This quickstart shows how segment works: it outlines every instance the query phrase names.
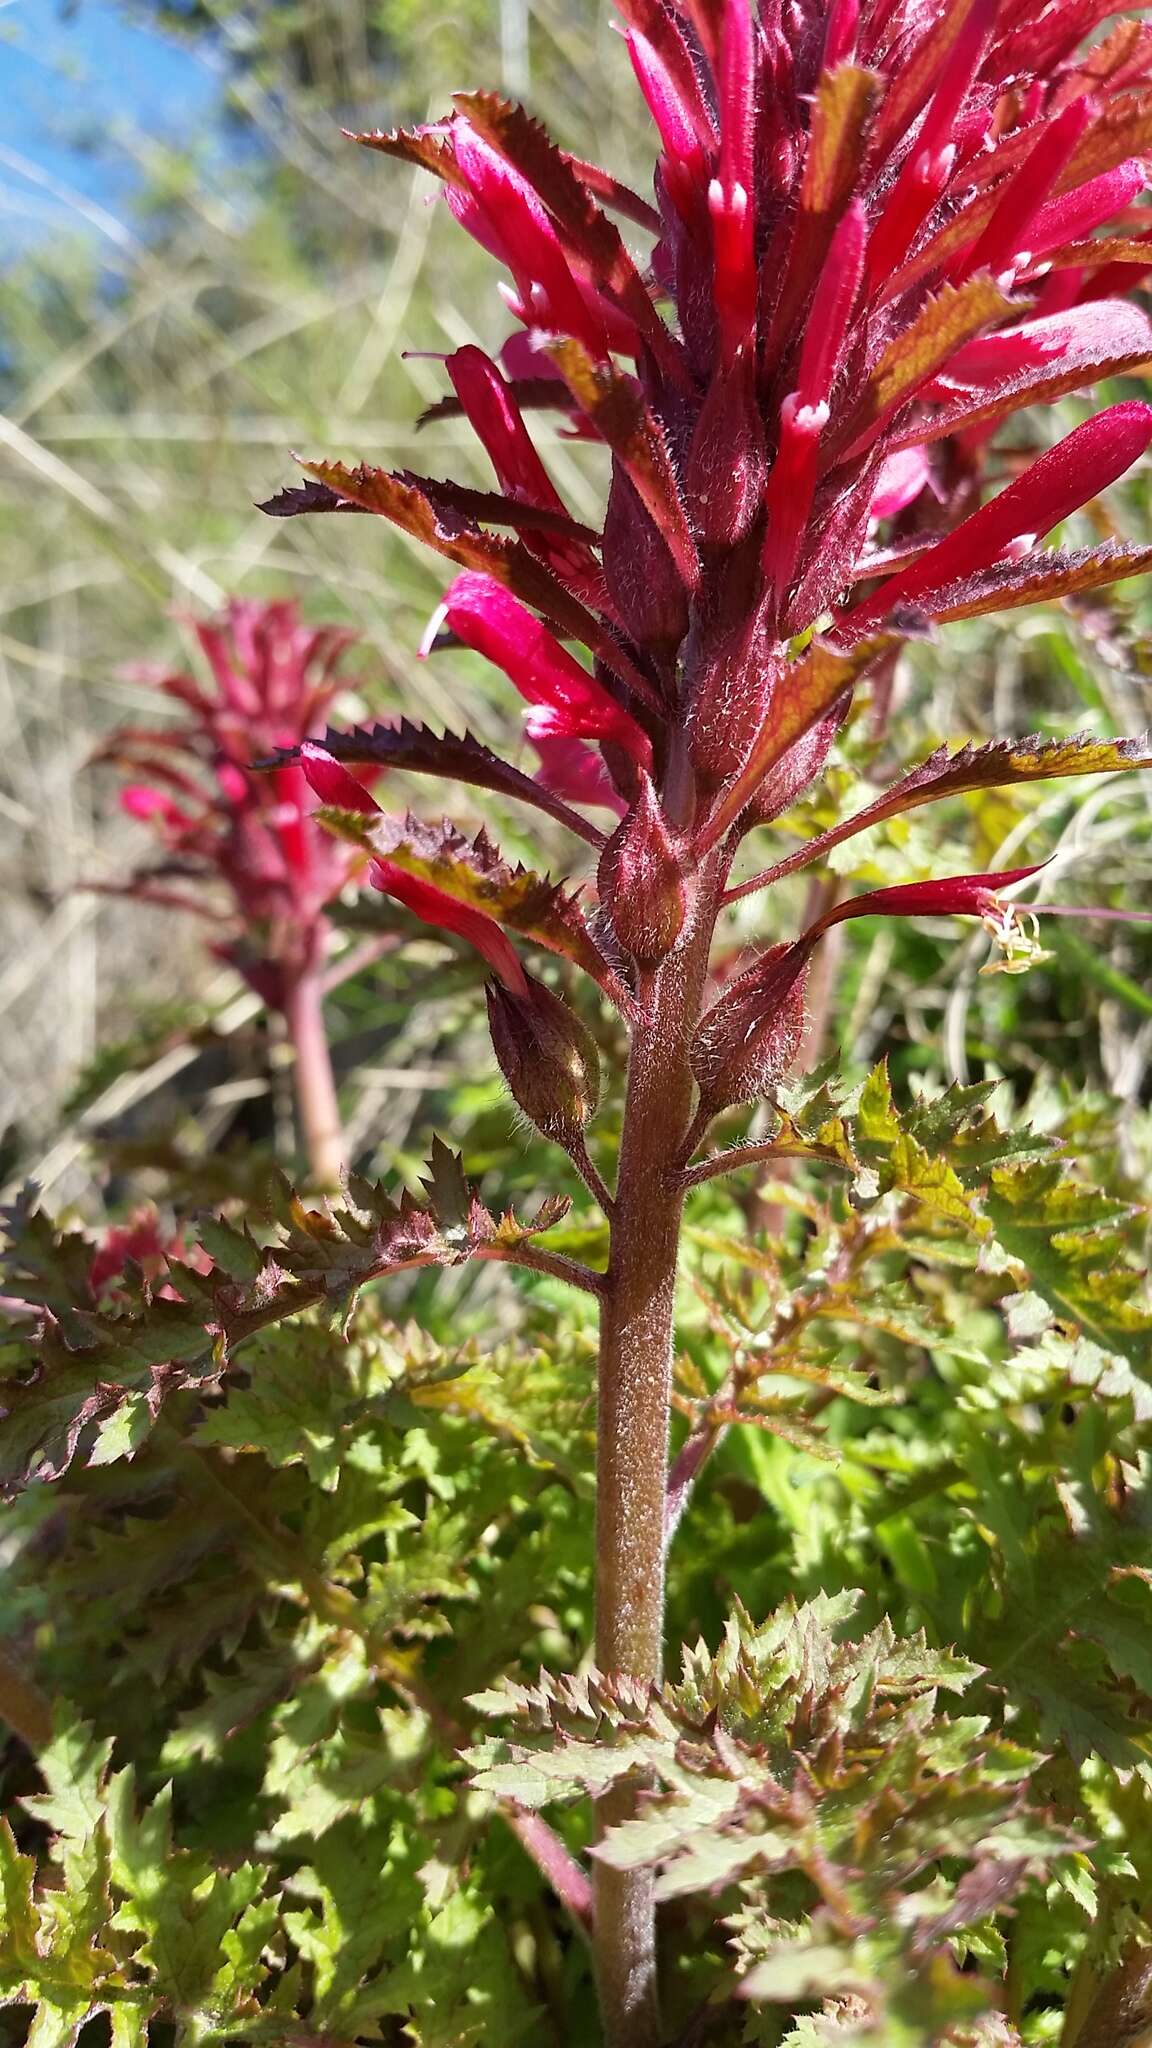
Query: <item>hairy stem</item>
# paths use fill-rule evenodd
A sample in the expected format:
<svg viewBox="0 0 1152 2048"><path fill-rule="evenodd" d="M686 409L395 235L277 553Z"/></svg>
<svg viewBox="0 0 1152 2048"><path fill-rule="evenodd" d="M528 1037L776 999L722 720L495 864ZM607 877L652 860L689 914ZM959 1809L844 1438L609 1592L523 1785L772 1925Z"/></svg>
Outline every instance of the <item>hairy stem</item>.
<svg viewBox="0 0 1152 2048"><path fill-rule="evenodd" d="M687 1053L699 1012L715 910L716 875L701 885L695 926L685 941L650 978L633 1031L618 1180L611 1225L611 1253L602 1309L598 1399L596 1659L601 1671L655 1684L661 1677L664 1610L665 1513L675 1282L684 1189L677 1168L692 1119L693 1085ZM595 1876L595 1948L602 2017L607 2048L654 2048L659 2036L653 1878L598 1865ZM600 1831L628 1819L635 1810L636 1787L616 1787L597 1805Z"/></svg>
<svg viewBox="0 0 1152 2048"><path fill-rule="evenodd" d="M338 1185L345 1162L344 1138L323 1011L324 984L319 971L307 968L293 980L286 996L284 1014L295 1057L294 1078L300 1125L313 1179L324 1188Z"/></svg>

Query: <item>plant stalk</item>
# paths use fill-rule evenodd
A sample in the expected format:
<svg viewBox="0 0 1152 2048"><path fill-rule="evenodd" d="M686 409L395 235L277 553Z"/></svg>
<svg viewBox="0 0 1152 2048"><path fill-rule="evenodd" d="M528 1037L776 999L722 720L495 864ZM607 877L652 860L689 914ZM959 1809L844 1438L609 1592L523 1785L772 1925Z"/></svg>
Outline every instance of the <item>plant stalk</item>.
<svg viewBox="0 0 1152 2048"><path fill-rule="evenodd" d="M611 1251L602 1307L598 1398L596 1660L602 1672L654 1684L662 1677L665 1558L665 1514L676 1273L683 1197L679 1160L692 1117L694 1088L687 1054L699 1014L715 912L717 861L712 881L701 886L694 930L648 979L633 1029L618 1180L611 1221ZM653 1876L648 1872L620 1872L597 1862L595 1878L594 1946L606 2048L656 2048L659 2037ZM637 1786L614 1787L596 1806L599 1831L626 1821L636 1811Z"/></svg>
<svg viewBox="0 0 1152 2048"><path fill-rule="evenodd" d="M305 969L290 982L283 1011L294 1054L294 1080L300 1126L313 1180L323 1188L337 1187L345 1164L345 1145L324 1014L324 989L322 975L314 968Z"/></svg>

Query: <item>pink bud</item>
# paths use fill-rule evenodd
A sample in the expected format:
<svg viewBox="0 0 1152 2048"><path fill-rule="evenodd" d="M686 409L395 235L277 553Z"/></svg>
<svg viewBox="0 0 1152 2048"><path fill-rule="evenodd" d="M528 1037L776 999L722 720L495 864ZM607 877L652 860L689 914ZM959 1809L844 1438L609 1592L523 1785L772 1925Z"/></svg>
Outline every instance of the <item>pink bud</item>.
<svg viewBox="0 0 1152 2048"><path fill-rule="evenodd" d="M893 185L868 246L868 284L881 292L906 255L930 212L944 192L957 155L956 121L976 74L996 16L999 0L973 0L941 70L936 89L902 168Z"/></svg>
<svg viewBox="0 0 1152 2048"><path fill-rule="evenodd" d="M521 317L579 339L597 358L607 354L608 340L603 315L594 294L584 293L571 270L549 214L531 185L461 117L451 123L454 158L469 188L467 196L454 186L446 187L447 204L471 233L510 267L522 297Z"/></svg>
<svg viewBox="0 0 1152 2048"><path fill-rule="evenodd" d="M767 522L762 557L765 578L779 608L791 585L799 562L816 484L821 435L829 417L828 405L802 406L797 392L791 392L781 405L779 442L766 493Z"/></svg>
<svg viewBox="0 0 1152 2048"><path fill-rule="evenodd" d="M879 521L895 517L915 501L929 481L931 471L926 449L922 446L914 446L899 451L887 458L881 466L869 508L869 519Z"/></svg>
<svg viewBox="0 0 1152 2048"><path fill-rule="evenodd" d="M642 966L654 966L672 950L683 927L687 905L684 870L681 857L649 778L641 774L639 799L612 835L601 857L598 873L599 894L620 945Z"/></svg>
<svg viewBox="0 0 1152 2048"><path fill-rule="evenodd" d="M1141 159L1130 159L1126 163L1051 201L1039 210L1030 225L1026 245L1033 260L1069 242L1079 241L1091 234L1093 230L1125 209L1144 191L1149 181Z"/></svg>
<svg viewBox="0 0 1152 2048"><path fill-rule="evenodd" d="M829 399L860 289L868 234L867 217L862 200L852 199L837 227L823 265L805 327L797 383L798 404L815 407Z"/></svg>
<svg viewBox="0 0 1152 2048"><path fill-rule="evenodd" d="M692 58L674 17L654 11L651 26L660 39L660 45L636 27L627 28L625 38L633 68L658 131L665 154L672 161L695 169L715 146L714 128L702 95Z"/></svg>
<svg viewBox="0 0 1152 2048"><path fill-rule="evenodd" d="M171 799L158 789L147 785L132 784L124 787L119 794L119 802L124 814L145 823L155 817L167 818L175 809Z"/></svg>
<svg viewBox="0 0 1152 2048"><path fill-rule="evenodd" d="M533 708L525 724L531 735L614 740L645 768L651 765L651 744L640 726L534 615L492 577L466 570L451 584L421 651L426 652L439 622L446 623L456 638L500 667Z"/></svg>
<svg viewBox="0 0 1152 2048"><path fill-rule="evenodd" d="M602 756L580 740L538 736L532 741L542 765L535 779L545 788L568 802L613 810L618 816L623 814L626 804L613 785Z"/></svg>
<svg viewBox="0 0 1152 2048"><path fill-rule="evenodd" d="M371 815L380 813L380 807L365 787L329 752L317 742L304 741L299 750L300 763L308 784L323 804L339 809Z"/></svg>
<svg viewBox="0 0 1152 2048"><path fill-rule="evenodd" d="M399 902L425 922L463 938L481 954L506 989L514 995L526 995L528 987L527 977L513 946L498 924L484 913L458 902L445 891L415 876L388 860L372 860L369 871L373 885Z"/></svg>
<svg viewBox="0 0 1152 2048"><path fill-rule="evenodd" d="M828 9L822 65L824 72L832 71L843 63L851 61L855 53L859 28L860 0L832 0Z"/></svg>
<svg viewBox="0 0 1152 2048"><path fill-rule="evenodd" d="M773 946L719 997L700 1025L690 1051L691 1068L700 1090L701 1108L712 1114L741 1102L755 1100L769 1093L785 1075L799 1049L804 1023L804 994L812 940L806 937L798 942Z"/></svg>
<svg viewBox="0 0 1152 2048"><path fill-rule="evenodd" d="M996 908L999 892L1038 873L1043 863L1015 870L951 877L876 890L844 901L807 929L802 942L810 943L833 926L856 917L877 914L901 916L930 915L975 915L983 917Z"/></svg>
<svg viewBox="0 0 1152 2048"><path fill-rule="evenodd" d="M560 512L566 510L530 437L513 394L494 362L478 347L468 344L446 358L447 371L466 415L486 450L502 488L525 502Z"/></svg>

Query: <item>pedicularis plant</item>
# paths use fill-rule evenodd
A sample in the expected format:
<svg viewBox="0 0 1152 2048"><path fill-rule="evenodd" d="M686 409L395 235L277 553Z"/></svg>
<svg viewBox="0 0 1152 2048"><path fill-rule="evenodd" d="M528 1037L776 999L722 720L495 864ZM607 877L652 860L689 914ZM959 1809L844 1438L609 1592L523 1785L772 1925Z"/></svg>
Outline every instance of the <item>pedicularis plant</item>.
<svg viewBox="0 0 1152 2048"><path fill-rule="evenodd" d="M6 1474L11 1488L138 1452L159 1411L189 1402L191 1448L170 1456L309 1621L215 1734L272 1714L265 1858L304 1838L279 1918L258 1859L226 1888L202 1860L186 1867L184 1921L213 1901L216 1977L155 1932L165 1885L122 1780L79 1741L42 1751L51 1795L31 1800L75 1892L88 1871L114 1904L98 1970L88 1943L51 1994L37 1989L60 1916L10 1848L12 1995L119 2025L173 2013L193 2040L394 2038L388 2014L423 2043L594 2038L576 1941L529 1913L516 1963L546 2007L527 2018L490 1961L476 1962L471 2020L446 1959L517 1889L492 1876L479 1845L494 1800L572 1921L590 1936L603 2039L1009 2043L1019 2035L1101 2048L1146 2026L1152 1686L1146 1430L1152 1320L1138 1302L1131 1213L1072 1175L1040 1139L1000 1130L968 1089L899 1112L879 1068L854 1094L804 1070L807 982L831 929L853 918L977 917L1016 969L1036 950L1009 894L1036 865L814 895L808 921L773 943L734 948L731 906L819 865L847 840L946 797L1043 779L1152 765L1136 739L997 739L920 760L851 816L757 837L805 802L869 681L878 716L903 644L953 622L1085 592L1152 566L1152 551L1113 539L1071 551L1038 542L1127 473L1152 443L1152 407L1132 399L1095 413L1053 446L994 438L1007 416L1089 388L1152 359L1152 324L1124 295L1152 271L1143 154L1152 147L1152 33L1138 21L1081 46L1115 10L1106 0L629 0L627 52L656 127L655 205L557 147L518 106L463 93L441 122L358 139L433 174L450 208L509 275L503 366L472 345L447 357L444 402L474 427L497 477L494 491L330 461L272 501L273 513L382 513L458 569L425 647L464 646L496 663L528 704L538 773L417 725L302 737L273 776L299 769L377 889L483 958L494 1056L517 1106L539 1136L568 1155L605 1227L566 1235L556 1194L526 1223L489 1211L440 1147L421 1200L348 1181L345 1201L318 1210L287 1193L241 1224L202 1227L212 1264L180 1262L131 1303L93 1302L90 1249L23 1210L13 1219L19 1299L44 1310L36 1375L10 1389ZM581 1645L580 1548L558 1549L556 1494L534 1527L514 1465L477 1472L472 1507L443 1417L481 1417L583 1500L576 1419L555 1384L586 1342L587 1314L538 1327L543 1361L501 1401L473 1356L390 1335L362 1302L338 1357L317 1312L344 1310L364 1281L467 1260L521 1266L597 1321L594 1645ZM795 1525L791 1598L761 1625L742 1609L665 1673L668 1539L687 1511L710 1583L762 1590L761 1563L732 1533L730 1496L692 1498L749 1420L808 1462L839 1446L852 1477L803 1519L788 1502L795 1469L752 1467L781 1523ZM415 770L520 801L572 835L578 854L568 886L503 861L488 837L385 813L365 771ZM688 1198L771 1161L810 1176L801 1227L768 1246L705 1231L691 1258L699 1310L673 1387L678 1272ZM567 513L525 423L550 410L569 431L607 447L608 499L600 532ZM292 1714L282 1700L302 1668L327 1673L327 1702L389 1688L410 1711L339 1726L315 1687ZM509 1601L546 1603L519 1643L540 1680L496 1685ZM419 1489L427 1525L459 1502L453 1562L403 1548ZM479 1619L456 1654L438 1640L466 1558ZM455 1754L469 1740L464 1699L513 1724L470 1754L471 1792ZM234 1459L280 1467L265 1500L238 1499ZM838 1416L906 1400L909 1414L868 1436ZM589 979L589 993L528 971L549 953ZM269 1351L269 1330L311 1310L295 1353ZM291 1491L301 1466L333 1505L321 1515ZM891 1363L888 1340L927 1355L927 1379ZM939 1693L975 1687L980 1711L949 1717ZM433 1791L415 1791L416 1760L434 1742ZM665 1901L663 2021L656 1905Z"/></svg>
<svg viewBox="0 0 1152 2048"><path fill-rule="evenodd" d="M220 617L193 628L211 680L205 688L188 674L145 671L141 678L184 708L184 720L154 727L122 727L103 744L99 756L138 776L121 790L121 808L149 827L161 848L161 859L114 889L163 910L198 917L212 930L211 952L230 963L285 1025L292 1044L300 1123L313 1173L321 1184L334 1184L344 1163L340 1118L323 1015L324 989L333 976L333 933L327 910L362 863L362 855L333 841L314 821L315 801L301 767L287 761L266 778L250 774L252 763L276 749L290 750L321 728L341 685L334 671L355 636L335 628L308 629L293 604L235 600Z"/></svg>

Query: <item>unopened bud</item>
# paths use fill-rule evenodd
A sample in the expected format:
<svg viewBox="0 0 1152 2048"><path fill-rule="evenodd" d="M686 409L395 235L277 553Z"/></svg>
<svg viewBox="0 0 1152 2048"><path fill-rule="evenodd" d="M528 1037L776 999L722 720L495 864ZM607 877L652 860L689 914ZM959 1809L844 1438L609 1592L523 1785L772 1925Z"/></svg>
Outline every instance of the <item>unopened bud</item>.
<svg viewBox="0 0 1152 2048"><path fill-rule="evenodd" d="M771 823L797 801L823 771L833 744L847 713L851 696L847 691L828 716L819 721L797 740L775 764L758 787L748 806L745 816L747 828Z"/></svg>
<svg viewBox="0 0 1152 2048"><path fill-rule="evenodd" d="M717 370L699 415L685 467L682 494L695 529L705 544L732 547L748 530L760 505L767 473L763 429L754 388L754 350L745 348L731 368Z"/></svg>
<svg viewBox="0 0 1152 2048"><path fill-rule="evenodd" d="M525 996L514 993L501 984L490 984L487 993L489 1027L498 1064L516 1104L543 1135L563 1145L574 1144L595 1111L600 1093L599 1055L594 1041L581 1021L566 1004L543 985L529 977Z"/></svg>
<svg viewBox="0 0 1152 2048"><path fill-rule="evenodd" d="M752 625L737 624L709 638L692 665L687 726L690 757L700 786L718 790L743 768L762 726L785 663L759 622Z"/></svg>
<svg viewBox="0 0 1152 2048"><path fill-rule="evenodd" d="M601 901L622 948L642 966L655 965L673 949L683 927L687 908L685 878L678 852L650 779L641 774L639 798L608 841L599 863L598 884Z"/></svg>
<svg viewBox="0 0 1152 2048"><path fill-rule="evenodd" d="M753 1101L769 1093L786 1074L799 1049L804 1023L804 999L811 942L775 945L721 995L701 1023L690 1052L691 1067L700 1090L701 1106L713 1114L742 1102Z"/></svg>
<svg viewBox="0 0 1152 2048"><path fill-rule="evenodd" d="M623 469L616 464L608 499L604 527L603 566L610 595L628 635L641 646L661 654L670 654L681 642L688 625L688 595L669 549Z"/></svg>

